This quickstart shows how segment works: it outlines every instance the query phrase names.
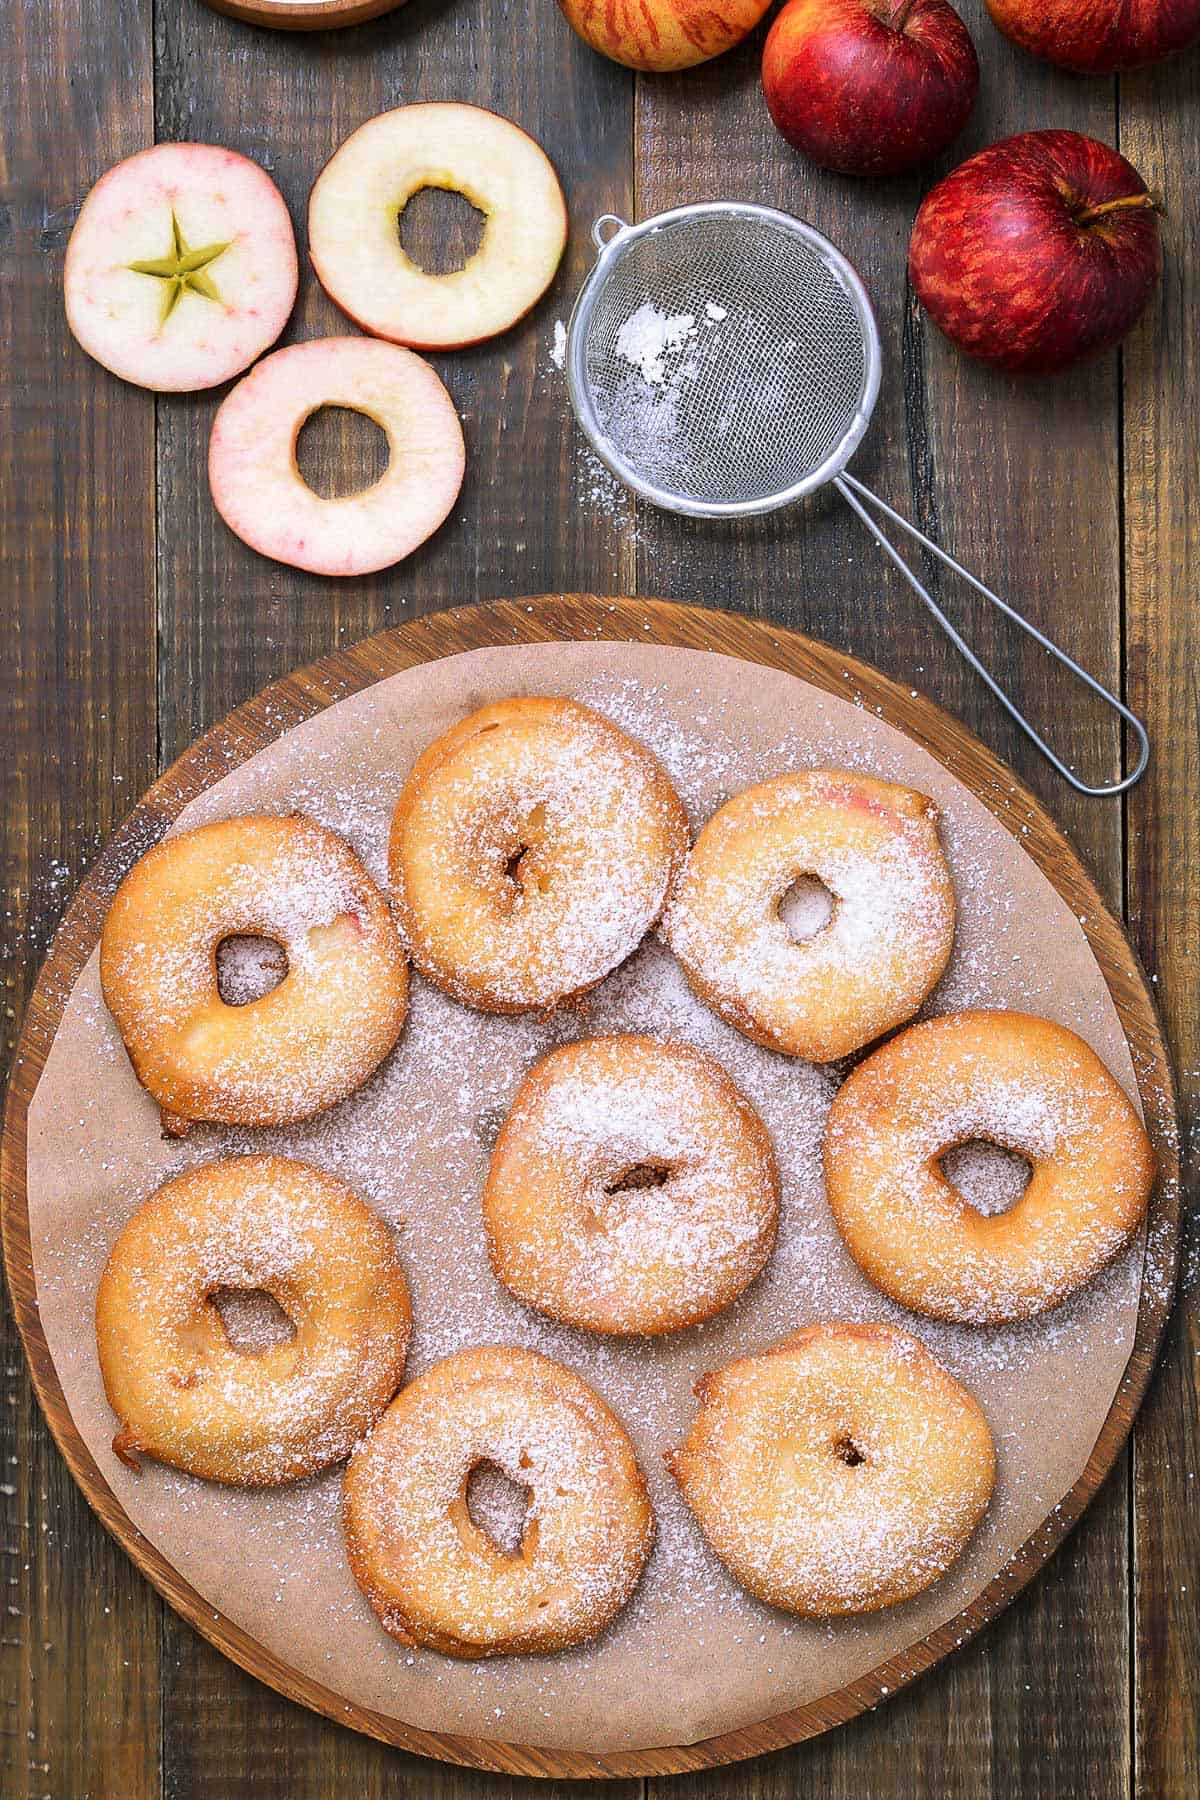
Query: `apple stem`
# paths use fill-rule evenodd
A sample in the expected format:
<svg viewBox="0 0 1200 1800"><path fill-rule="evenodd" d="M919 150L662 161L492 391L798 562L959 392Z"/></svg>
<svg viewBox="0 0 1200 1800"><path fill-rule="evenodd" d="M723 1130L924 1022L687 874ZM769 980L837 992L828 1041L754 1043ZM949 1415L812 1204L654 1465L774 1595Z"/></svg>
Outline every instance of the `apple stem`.
<svg viewBox="0 0 1200 1800"><path fill-rule="evenodd" d="M899 33L903 31L915 4L917 0L901 0L899 7L890 20L891 27Z"/></svg>
<svg viewBox="0 0 1200 1800"><path fill-rule="evenodd" d="M1149 192L1143 192L1117 198L1085 208L1076 215L1076 224L1082 227L1090 224L1103 217L1120 210L1139 209L1163 210Z"/></svg>

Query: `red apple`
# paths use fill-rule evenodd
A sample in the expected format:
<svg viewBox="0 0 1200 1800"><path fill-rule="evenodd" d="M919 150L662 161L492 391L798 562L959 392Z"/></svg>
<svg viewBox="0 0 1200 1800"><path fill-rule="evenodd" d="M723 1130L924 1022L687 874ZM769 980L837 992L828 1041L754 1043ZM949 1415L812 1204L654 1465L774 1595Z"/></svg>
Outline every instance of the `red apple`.
<svg viewBox="0 0 1200 1800"><path fill-rule="evenodd" d="M911 285L936 325L968 354L1012 372L1051 373L1120 341L1142 313L1162 270L1157 209L1139 174L1116 150L1074 131L1050 130L1016 134L969 158L931 190L917 213L908 254Z"/></svg>
<svg viewBox="0 0 1200 1800"><path fill-rule="evenodd" d="M979 86L979 69L972 38L948 0L789 0L771 27L764 49L762 79L767 104L777 128L792 145L826 168L853 175L888 175L907 170L938 154L958 135L970 114Z"/></svg>
<svg viewBox="0 0 1200 1800"><path fill-rule="evenodd" d="M625 66L652 72L666 72L689 68L725 52L742 40L759 22L772 0L557 0L571 27L594 49Z"/></svg>
<svg viewBox="0 0 1200 1800"><path fill-rule="evenodd" d="M989 11L998 28L1024 48L1056 64L1084 73L1109 72L1132 68L1182 51L1200 40L1200 0L987 0Z"/></svg>

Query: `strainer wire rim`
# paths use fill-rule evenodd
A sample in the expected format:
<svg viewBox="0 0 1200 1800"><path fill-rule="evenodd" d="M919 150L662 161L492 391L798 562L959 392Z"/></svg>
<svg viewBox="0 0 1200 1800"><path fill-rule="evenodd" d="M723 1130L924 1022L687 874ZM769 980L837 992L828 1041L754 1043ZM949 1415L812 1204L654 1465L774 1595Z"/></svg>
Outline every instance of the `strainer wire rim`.
<svg viewBox="0 0 1200 1800"><path fill-rule="evenodd" d="M881 343L872 303L859 274L835 244L811 224L781 210L760 203L715 201L690 204L660 212L636 224L622 223L622 229L599 245L597 258L576 299L567 325L566 370L569 396L575 416L594 453L617 479L660 509L692 517L728 518L764 515L797 502L835 479L852 459L870 423L878 397L882 372ZM744 218L772 224L804 240L844 285L853 303L862 332L865 364L862 392L853 419L834 450L817 467L779 493L737 501L701 500L663 488L646 478L613 447L601 427L591 400L585 369L586 326L609 268L636 240L680 222L713 215Z"/></svg>

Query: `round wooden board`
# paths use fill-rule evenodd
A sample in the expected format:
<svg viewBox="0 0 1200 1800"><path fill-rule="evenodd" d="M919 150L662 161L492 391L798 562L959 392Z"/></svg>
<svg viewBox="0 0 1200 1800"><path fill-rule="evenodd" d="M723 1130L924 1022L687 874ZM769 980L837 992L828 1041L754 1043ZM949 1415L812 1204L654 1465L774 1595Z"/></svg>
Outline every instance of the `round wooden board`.
<svg viewBox="0 0 1200 1800"><path fill-rule="evenodd" d="M103 851L66 912L31 996L13 1066L4 1123L0 1184L4 1256L13 1303L35 1386L52 1433L92 1508L170 1605L222 1652L274 1689L340 1722L413 1752L481 1769L559 1778L673 1773L701 1769L781 1748L843 1723L929 1668L1001 1612L1067 1535L1111 1469L1124 1443L1147 1385L1171 1301L1177 1262L1179 1223L1178 1140L1173 1080L1155 1007L1133 951L1072 848L1039 803L961 724L873 669L815 641L750 618L666 602L567 595L497 602L425 616L323 659L271 685L199 740L157 781ZM74 1427L40 1326L26 1200L26 1125L28 1108L75 981L98 941L108 898L150 838L166 830L185 804L269 742L337 700L411 666L482 646L574 639L648 642L715 651L791 673L831 693L865 704L934 755L1011 830L1076 914L1080 915L1130 1044L1143 1107L1161 1169L1150 1213L1146 1259L1155 1279L1143 1280L1133 1353L1084 1472L1070 1493L973 1604L937 1631L850 1685L807 1705L702 1742L633 1752L587 1754L424 1732L358 1706L292 1669L210 1606L132 1525Z"/></svg>
<svg viewBox="0 0 1200 1800"><path fill-rule="evenodd" d="M289 31L322 31L342 28L372 20L403 5L406 0L205 0L213 9L243 22Z"/></svg>

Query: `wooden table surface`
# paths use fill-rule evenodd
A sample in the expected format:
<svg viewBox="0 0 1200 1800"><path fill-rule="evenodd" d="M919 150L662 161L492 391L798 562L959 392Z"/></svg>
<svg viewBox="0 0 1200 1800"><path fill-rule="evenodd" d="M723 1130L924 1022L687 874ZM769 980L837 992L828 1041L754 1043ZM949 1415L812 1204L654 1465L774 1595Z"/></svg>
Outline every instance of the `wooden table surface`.
<svg viewBox="0 0 1200 1800"><path fill-rule="evenodd" d="M418 0L376 24L309 38L247 28L190 1L0 1L0 476L5 1040L11 1049L28 986L69 893L140 790L209 723L288 668L412 614L478 597L570 588L673 596L765 614L862 655L962 715L1046 798L1128 926L1160 994L1187 1106L1200 1078L1200 755L1197 722L1200 651L1200 56L1117 80L1069 78L1016 53L987 23L983 0L961 0L982 54L984 90L963 151L1017 128L1064 124L1119 144L1165 201L1166 275L1148 318L1121 352L1051 385L1021 385L969 366L927 327L904 283L904 248L922 181L856 184L808 168L774 134L757 86L761 31L735 54L681 78L635 78L577 42L551 0ZM302 226L307 188L333 147L372 113L418 98L475 100L514 117L544 144L565 180L573 234L563 272L529 321L495 344L436 361L465 420L469 471L452 521L398 570L343 586L263 562L228 534L210 505L204 467L215 395L158 399L112 379L75 349L62 321L62 250L83 194L108 165L159 138L227 143L269 168ZM1076 799L1046 772L839 506L830 501L740 527L689 524L635 508L588 466L549 347L590 259L590 220L716 196L767 201L809 218L849 252L874 292L886 358L882 402L855 469L1124 693L1150 723L1156 753L1147 779L1126 802ZM792 1752L670 1785L680 1800L767 1800L767 1796L1187 1796L1200 1788L1200 1496L1197 1413L1200 1306L1185 1293L1131 1450L1066 1548L994 1628L886 1708ZM400 1755L303 1712L236 1671L164 1607L87 1511L46 1433L6 1316L0 1418L0 1724L4 1794L57 1800L426 1795L452 1800L535 1792L536 1784L465 1773ZM974 599L925 572L1039 720L1098 779L1121 766L1114 723L1036 656L1013 649ZM308 431L304 466L317 481L366 474L373 448L333 414ZM344 329L308 274L286 342ZM413 243L426 254L460 227L435 201L413 208Z"/></svg>

